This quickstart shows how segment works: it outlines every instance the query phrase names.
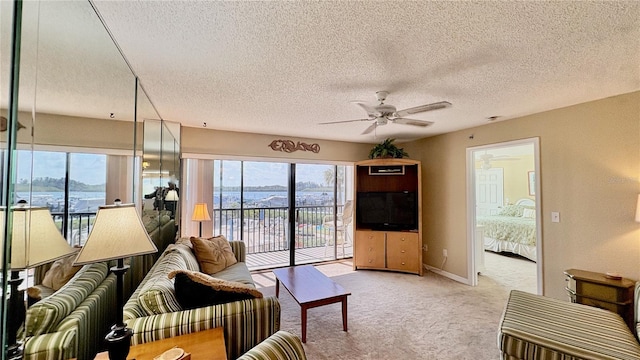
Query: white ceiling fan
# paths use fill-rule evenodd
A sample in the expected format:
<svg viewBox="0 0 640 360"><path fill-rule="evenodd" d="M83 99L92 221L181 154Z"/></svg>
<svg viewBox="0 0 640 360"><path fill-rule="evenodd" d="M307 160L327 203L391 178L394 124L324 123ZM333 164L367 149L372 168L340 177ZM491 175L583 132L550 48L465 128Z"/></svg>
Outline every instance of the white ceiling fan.
<svg viewBox="0 0 640 360"><path fill-rule="evenodd" d="M452 104L446 101L442 101L438 102L414 107L398 111L395 106L386 104L384 102L389 93L386 91L377 91L376 96L379 104L373 106L361 101L351 101L366 111L369 117L364 119L359 119L319 123L320 125L367 121L374 122L362 132L362 135L369 134L379 126L385 125L390 122L400 124L424 127L431 126L433 122L421 120L406 118L404 116L450 107Z"/></svg>
<svg viewBox="0 0 640 360"><path fill-rule="evenodd" d="M479 160L483 162L481 167L483 170L487 170L491 168L492 168L492 161L514 160L520 160L520 158L511 156L509 155L495 155L488 153L484 152L486 153L479 156Z"/></svg>

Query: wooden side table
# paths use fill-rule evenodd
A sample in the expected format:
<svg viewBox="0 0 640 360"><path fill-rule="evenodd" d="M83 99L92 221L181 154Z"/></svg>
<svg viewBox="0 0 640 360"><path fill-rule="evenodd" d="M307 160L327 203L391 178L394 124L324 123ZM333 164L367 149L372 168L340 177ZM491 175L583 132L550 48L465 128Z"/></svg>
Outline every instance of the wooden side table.
<svg viewBox="0 0 640 360"><path fill-rule="evenodd" d="M635 283L632 280L624 278L620 279L612 279L608 278L602 273L574 269L564 271L568 283L565 289L572 302L596 307L608 310L619 314L625 321L631 330L635 333L635 327L633 317L633 295Z"/></svg>
<svg viewBox="0 0 640 360"><path fill-rule="evenodd" d="M180 347L187 353L191 353L191 360L227 360L224 338L224 332L222 327L206 330L137 345L131 346L128 359L133 360L152 360L167 350L174 347ZM96 354L95 360L109 360L107 351Z"/></svg>

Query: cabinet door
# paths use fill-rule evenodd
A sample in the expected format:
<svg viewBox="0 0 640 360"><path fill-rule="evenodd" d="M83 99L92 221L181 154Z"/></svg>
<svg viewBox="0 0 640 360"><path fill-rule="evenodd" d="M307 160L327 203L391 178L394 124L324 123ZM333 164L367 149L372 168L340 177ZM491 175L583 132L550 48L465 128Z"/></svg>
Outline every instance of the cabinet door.
<svg viewBox="0 0 640 360"><path fill-rule="evenodd" d="M366 231L356 231L355 241L355 267L385 268L385 236L384 232Z"/></svg>
<svg viewBox="0 0 640 360"><path fill-rule="evenodd" d="M417 273L420 269L419 257L421 249L419 243L419 238L417 233L405 232L389 232L387 235L387 267L390 269Z"/></svg>

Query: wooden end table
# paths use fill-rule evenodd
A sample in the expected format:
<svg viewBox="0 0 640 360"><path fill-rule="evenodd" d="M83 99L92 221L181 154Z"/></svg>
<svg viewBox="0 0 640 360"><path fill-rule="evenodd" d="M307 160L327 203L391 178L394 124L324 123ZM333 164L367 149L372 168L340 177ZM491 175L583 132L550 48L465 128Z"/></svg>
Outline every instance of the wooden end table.
<svg viewBox="0 0 640 360"><path fill-rule="evenodd" d="M285 287L296 301L301 307L302 342L306 344L306 335L307 309L339 302L342 302L342 310L343 330L347 332L347 296L352 294L345 291L341 286L330 279L312 266L308 265L306 266L297 266L272 270L276 278L276 297L279 297L279 292L280 282Z"/></svg>
<svg viewBox="0 0 640 360"><path fill-rule="evenodd" d="M191 353L191 360L227 360L224 338L224 332L222 327L206 330L183 335L131 346L129 354L127 358L133 360L152 360L167 350L174 347L180 347L187 353ZM97 354L94 360L109 360L108 352L102 352Z"/></svg>

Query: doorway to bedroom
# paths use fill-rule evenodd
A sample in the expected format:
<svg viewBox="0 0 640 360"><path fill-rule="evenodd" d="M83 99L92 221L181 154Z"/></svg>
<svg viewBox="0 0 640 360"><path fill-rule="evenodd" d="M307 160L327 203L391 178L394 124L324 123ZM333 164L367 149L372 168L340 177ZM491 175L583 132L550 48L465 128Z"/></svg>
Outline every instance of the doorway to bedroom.
<svg viewBox="0 0 640 360"><path fill-rule="evenodd" d="M539 160L539 142L537 138L467 148L469 231L468 239L470 280L474 286L480 283L495 284L510 289L516 289L533 293L541 293L541 256L539 202Z"/></svg>

